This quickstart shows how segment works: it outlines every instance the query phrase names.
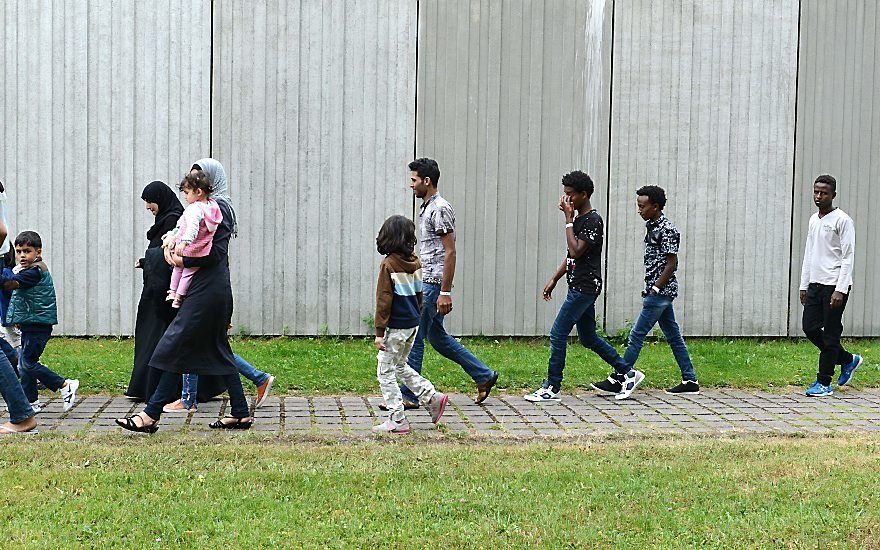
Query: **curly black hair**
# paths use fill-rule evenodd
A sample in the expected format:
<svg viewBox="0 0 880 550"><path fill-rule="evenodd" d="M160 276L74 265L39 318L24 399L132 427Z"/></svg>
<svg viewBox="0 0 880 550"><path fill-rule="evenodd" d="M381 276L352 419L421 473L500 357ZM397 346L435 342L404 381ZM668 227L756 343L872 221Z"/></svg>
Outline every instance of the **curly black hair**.
<svg viewBox="0 0 880 550"><path fill-rule="evenodd" d="M649 185L642 187L636 191L637 196L646 196L651 203L657 205L662 210L665 206L667 201L664 189L657 186Z"/></svg>
<svg viewBox="0 0 880 550"><path fill-rule="evenodd" d="M214 190L206 173L200 170L197 170L186 174L181 182L178 190L183 191L187 189L196 190L201 189L208 197L212 194Z"/></svg>
<svg viewBox="0 0 880 550"><path fill-rule="evenodd" d="M825 174L826 175L821 175L817 177L814 183L818 183L825 184L831 187L834 192L836 192L837 184L836 180L833 176Z"/></svg>
<svg viewBox="0 0 880 550"><path fill-rule="evenodd" d="M429 177L432 184L437 187L440 177L440 170L436 160L428 158L419 158L411 162L408 165L409 170L414 171L418 174L418 177L423 179Z"/></svg>
<svg viewBox="0 0 880 550"><path fill-rule="evenodd" d="M413 221L401 215L395 215L388 218L383 224L376 239L377 251L384 256L395 252L407 255L412 255L414 248L417 243L415 232L415 226Z"/></svg>
<svg viewBox="0 0 880 550"><path fill-rule="evenodd" d="M570 187L576 192L585 192L588 196L592 196L594 189L594 183L590 176L578 169L567 174L562 177L562 185L565 187Z"/></svg>

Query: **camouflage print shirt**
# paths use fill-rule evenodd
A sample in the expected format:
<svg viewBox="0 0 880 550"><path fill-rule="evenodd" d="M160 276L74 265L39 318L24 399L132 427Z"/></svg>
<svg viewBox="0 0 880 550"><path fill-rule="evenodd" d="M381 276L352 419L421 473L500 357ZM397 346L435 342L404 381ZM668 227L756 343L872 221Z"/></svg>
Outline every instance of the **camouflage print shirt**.
<svg viewBox="0 0 880 550"><path fill-rule="evenodd" d="M645 292L648 293L658 280L668 264L667 255L677 255L680 243L680 234L674 224L662 213L656 221L647 221L646 228L644 264L646 273L645 278ZM660 290L660 295L675 299L678 294L678 283L674 274L665 287Z"/></svg>

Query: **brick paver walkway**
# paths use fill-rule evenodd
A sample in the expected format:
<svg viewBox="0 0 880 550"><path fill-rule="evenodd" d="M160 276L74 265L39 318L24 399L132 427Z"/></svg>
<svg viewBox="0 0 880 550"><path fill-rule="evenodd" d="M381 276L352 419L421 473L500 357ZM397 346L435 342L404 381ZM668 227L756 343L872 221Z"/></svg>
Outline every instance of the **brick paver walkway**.
<svg viewBox="0 0 880 550"><path fill-rule="evenodd" d="M469 396L454 394L450 396L450 406L441 421L440 432L516 438L555 437L612 434L688 433L701 434L739 433L815 433L880 431L880 390L845 391L828 398L810 398L798 393L781 394L718 389L704 390L701 395L682 397L671 396L657 391L642 391L625 402L594 394L566 395L560 404L534 404L526 402L521 395L501 395L490 398L484 405L475 405ZM284 435L366 436L384 414L377 407L381 398L355 396L321 397L272 397L255 414L254 431ZM59 399L50 400L38 417L41 432L122 432L112 420L141 410L143 406L121 397L88 396L83 398L67 413L62 413ZM163 415L160 431L208 431L207 425L227 409L227 400L217 400L199 405L199 411L184 415ZM409 411L408 416L414 431L430 433L436 431L425 410Z"/></svg>

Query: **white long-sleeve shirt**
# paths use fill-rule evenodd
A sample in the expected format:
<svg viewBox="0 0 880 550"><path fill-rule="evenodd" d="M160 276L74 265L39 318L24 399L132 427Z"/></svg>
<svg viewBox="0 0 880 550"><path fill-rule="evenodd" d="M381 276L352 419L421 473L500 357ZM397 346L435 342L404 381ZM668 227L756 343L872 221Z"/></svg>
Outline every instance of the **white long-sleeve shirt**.
<svg viewBox="0 0 880 550"><path fill-rule="evenodd" d="M849 215L838 208L822 217L817 213L810 217L801 277L800 290L806 290L811 282L829 286L835 286L836 291L847 294L852 283L855 245L855 225Z"/></svg>

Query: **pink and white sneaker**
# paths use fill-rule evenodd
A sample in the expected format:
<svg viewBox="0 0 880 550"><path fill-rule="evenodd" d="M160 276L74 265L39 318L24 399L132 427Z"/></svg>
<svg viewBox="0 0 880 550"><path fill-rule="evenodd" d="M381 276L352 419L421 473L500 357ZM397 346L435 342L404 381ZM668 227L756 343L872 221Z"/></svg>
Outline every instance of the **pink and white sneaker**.
<svg viewBox="0 0 880 550"><path fill-rule="evenodd" d="M408 420L404 419L400 422L396 422L390 419L389 419L384 422L372 428L372 432L378 434L389 434L404 435L410 433L410 426Z"/></svg>
<svg viewBox="0 0 880 550"><path fill-rule="evenodd" d="M445 393L437 392L435 394L426 406L431 418L432 422L436 425L439 421L445 410L448 402L448 397Z"/></svg>

